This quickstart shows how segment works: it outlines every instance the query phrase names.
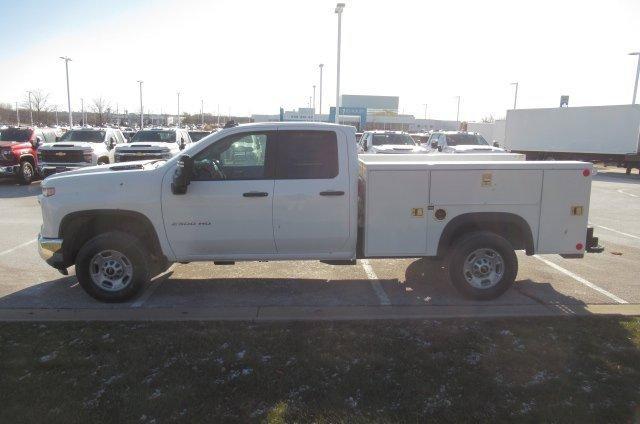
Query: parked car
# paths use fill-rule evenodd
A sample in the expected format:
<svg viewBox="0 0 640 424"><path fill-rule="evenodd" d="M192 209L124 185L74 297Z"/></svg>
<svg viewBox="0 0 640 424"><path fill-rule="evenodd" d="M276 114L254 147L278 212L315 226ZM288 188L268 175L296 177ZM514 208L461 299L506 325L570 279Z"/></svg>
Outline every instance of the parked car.
<svg viewBox="0 0 640 424"><path fill-rule="evenodd" d="M197 142L201 140L203 138L211 134L211 131L199 130L191 130L189 131L189 135L190 137L192 142Z"/></svg>
<svg viewBox="0 0 640 424"><path fill-rule="evenodd" d="M0 131L0 176L17 178L21 184L28 184L37 177L38 169L38 164L37 147L43 143L51 143L55 142L58 135L57 130L52 128L24 127L8 127Z"/></svg>
<svg viewBox="0 0 640 424"><path fill-rule="evenodd" d="M57 142L43 144L38 148L39 168L41 175L45 177L52 174L89 166L114 163L114 151L117 146L125 143L125 139L120 129L110 128L90 128L82 127L71 129L61 136Z"/></svg>
<svg viewBox="0 0 640 424"><path fill-rule="evenodd" d="M359 153L366 153L373 154L377 153L392 154L428 153L429 150L416 144L409 134L401 131L385 131L377 130L364 132L358 144L359 148Z"/></svg>
<svg viewBox="0 0 640 424"><path fill-rule="evenodd" d="M528 255L554 253L580 258L597 243L586 227L593 165L581 162L432 161L428 155L415 155L416 161L381 160L380 155L357 155L354 127L333 124L281 122L243 125L226 129L190 147L186 153L165 161L141 162L69 172L47 178L42 184L41 208L44 222L38 239L40 255L51 265L64 273L73 264L80 285L93 297L106 301L122 301L135 295L152 276L163 271L173 262L218 261L226 264L246 260L320 260L336 265L355 265L357 258L437 257L447 259L447 271L454 286L469 298L492 299L506 291L514 282L518 268L515 250L524 250Z"/></svg>
<svg viewBox="0 0 640 424"><path fill-rule="evenodd" d="M127 127L127 128L122 129L122 132L127 142L130 142L133 137L136 133L137 132L135 129Z"/></svg>
<svg viewBox="0 0 640 424"><path fill-rule="evenodd" d="M137 132L128 144L116 147L115 161L119 162L134 161L152 159L167 159L173 157L186 147L191 143L191 139L187 130L178 128L154 128L150 129L144 129Z"/></svg>
<svg viewBox="0 0 640 424"><path fill-rule="evenodd" d="M439 152L448 153L506 153L504 149L491 145L485 140L483 136L477 133L472 133L460 131L439 131L431 134L428 143L430 148Z"/></svg>

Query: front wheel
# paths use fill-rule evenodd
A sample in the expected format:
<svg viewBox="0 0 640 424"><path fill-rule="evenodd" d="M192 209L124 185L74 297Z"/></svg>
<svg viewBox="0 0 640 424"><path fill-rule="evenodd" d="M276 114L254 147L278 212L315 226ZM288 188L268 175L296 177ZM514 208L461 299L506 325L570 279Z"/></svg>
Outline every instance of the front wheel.
<svg viewBox="0 0 640 424"><path fill-rule="evenodd" d="M33 180L35 176L35 168L30 162L25 160L21 163L19 173L19 180L21 184L26 185L30 184Z"/></svg>
<svg viewBox="0 0 640 424"><path fill-rule="evenodd" d="M454 244L449 258L448 267L451 283L465 296L477 300L490 300L498 297L511 287L515 280L518 269L518 263L513 247L505 238L490 232L475 232L458 239Z"/></svg>
<svg viewBox="0 0 640 424"><path fill-rule="evenodd" d="M122 232L110 232L96 236L85 243L78 253L76 260L76 274L80 284L88 294L99 300L107 302L119 302L127 300L134 296L150 278L150 263L149 256L145 247L138 239Z"/></svg>

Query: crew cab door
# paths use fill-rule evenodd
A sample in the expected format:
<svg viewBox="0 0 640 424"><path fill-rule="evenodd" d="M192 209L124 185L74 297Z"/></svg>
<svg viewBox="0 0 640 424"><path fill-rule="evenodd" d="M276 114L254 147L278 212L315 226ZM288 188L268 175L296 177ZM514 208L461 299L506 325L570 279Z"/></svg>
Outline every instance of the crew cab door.
<svg viewBox="0 0 640 424"><path fill-rule="evenodd" d="M278 132L273 214L275 243L278 254L297 254L311 256L340 252L344 250L349 238L350 206L349 173L347 139L341 132L312 130L297 130L280 128Z"/></svg>
<svg viewBox="0 0 640 424"><path fill-rule="evenodd" d="M274 147L275 132L258 131L232 134L211 144L194 156L194 175L185 195L174 195L171 191L172 172L166 175L163 185L163 217L170 245L179 259L249 258L253 255L266 255L276 253L273 232L273 213L274 185L271 152Z"/></svg>

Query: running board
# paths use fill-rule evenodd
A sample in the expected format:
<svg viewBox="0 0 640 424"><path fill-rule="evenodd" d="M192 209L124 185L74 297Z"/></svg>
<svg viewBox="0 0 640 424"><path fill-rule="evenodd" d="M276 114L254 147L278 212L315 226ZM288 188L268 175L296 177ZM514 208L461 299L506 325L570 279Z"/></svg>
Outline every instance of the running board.
<svg viewBox="0 0 640 424"><path fill-rule="evenodd" d="M320 262L325 264L334 265L355 265L357 264L356 260L321 260Z"/></svg>
<svg viewBox="0 0 640 424"><path fill-rule="evenodd" d="M214 264L217 265L235 265L235 261L214 261Z"/></svg>

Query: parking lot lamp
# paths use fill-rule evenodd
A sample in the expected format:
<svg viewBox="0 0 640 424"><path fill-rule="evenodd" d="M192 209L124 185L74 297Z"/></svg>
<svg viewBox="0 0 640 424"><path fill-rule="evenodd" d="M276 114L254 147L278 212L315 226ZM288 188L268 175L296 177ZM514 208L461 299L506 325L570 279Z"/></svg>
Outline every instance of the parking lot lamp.
<svg viewBox="0 0 640 424"><path fill-rule="evenodd" d="M17 100L16 103L16 112L17 126L20 126L20 121L19 108Z"/></svg>
<svg viewBox="0 0 640 424"><path fill-rule="evenodd" d="M203 99L201 99L201 126L205 127L204 126L204 122L203 107Z"/></svg>
<svg viewBox="0 0 640 424"><path fill-rule="evenodd" d="M143 82L142 80L138 80L139 86L140 107L140 129L143 129L144 125L143 114L143 105L142 88Z"/></svg>
<svg viewBox="0 0 640 424"><path fill-rule="evenodd" d="M510 84L515 86L514 103L513 109L515 110L517 105L517 101L518 91L519 83L517 82L512 83Z"/></svg>
<svg viewBox="0 0 640 424"><path fill-rule="evenodd" d="M456 122L459 122L459 118L460 102L461 97L460 96L456 96L457 100L457 109Z"/></svg>
<svg viewBox="0 0 640 424"><path fill-rule="evenodd" d="M177 127L180 128L180 93L178 90L177 95Z"/></svg>
<svg viewBox="0 0 640 424"><path fill-rule="evenodd" d="M313 85L313 121L317 120L316 119L315 117L316 113L316 85Z"/></svg>
<svg viewBox="0 0 640 424"><path fill-rule="evenodd" d="M319 64L320 75L319 86L319 103L318 114L322 115L322 76L323 64Z"/></svg>
<svg viewBox="0 0 640 424"><path fill-rule="evenodd" d="M638 86L638 81L640 77L640 52L633 52L628 54L631 55L638 56L638 61L636 73L633 95L632 104L636 104L636 98Z"/></svg>
<svg viewBox="0 0 640 424"><path fill-rule="evenodd" d="M29 105L30 121L30 125L33 126L33 118L32 107L31 96L32 92L30 91L28 91L28 101Z"/></svg>
<svg viewBox="0 0 640 424"><path fill-rule="evenodd" d="M345 4L343 3L338 3L335 8L335 12L338 16L338 31L337 54L337 70L336 93L336 98L335 121L337 123L339 123L340 94L340 67L341 45L341 20L342 14Z"/></svg>
<svg viewBox="0 0 640 424"><path fill-rule="evenodd" d="M69 128L71 128L73 124L72 115L71 105L70 100L70 86L69 81L68 62L72 60L68 57L61 57L59 58L65 61L66 77L67 92L68 108L68 112Z"/></svg>
<svg viewBox="0 0 640 424"><path fill-rule="evenodd" d="M84 105L83 98L81 98L81 116L82 126L83 128L86 124L85 119L84 109Z"/></svg>

